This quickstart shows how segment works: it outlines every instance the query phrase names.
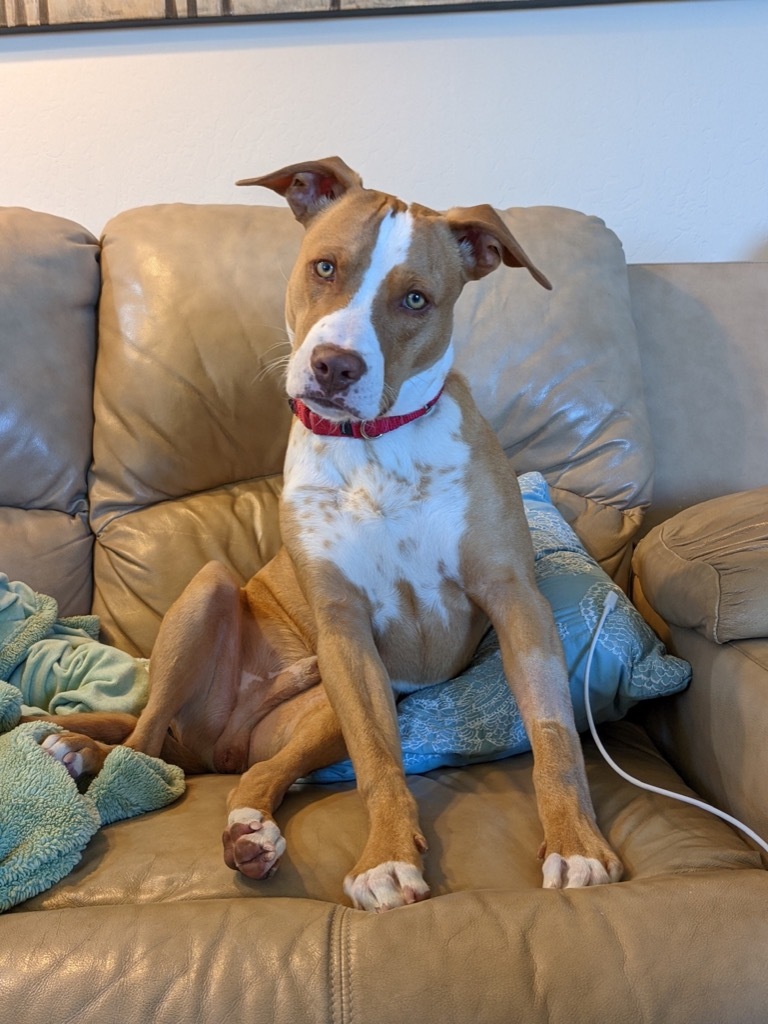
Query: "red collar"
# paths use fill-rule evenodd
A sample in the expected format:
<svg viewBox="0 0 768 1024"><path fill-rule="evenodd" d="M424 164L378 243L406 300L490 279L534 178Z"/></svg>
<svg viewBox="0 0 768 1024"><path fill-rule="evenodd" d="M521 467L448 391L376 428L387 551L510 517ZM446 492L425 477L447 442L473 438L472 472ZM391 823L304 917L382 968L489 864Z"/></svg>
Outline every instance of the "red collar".
<svg viewBox="0 0 768 1024"><path fill-rule="evenodd" d="M424 406L415 411L405 415L385 417L366 421L357 421L351 420L339 422L330 421L313 412L300 399L288 399L293 412L306 428L315 434L321 436L346 437L361 439L373 439L398 428L423 416L433 408L443 392L442 387L439 393Z"/></svg>

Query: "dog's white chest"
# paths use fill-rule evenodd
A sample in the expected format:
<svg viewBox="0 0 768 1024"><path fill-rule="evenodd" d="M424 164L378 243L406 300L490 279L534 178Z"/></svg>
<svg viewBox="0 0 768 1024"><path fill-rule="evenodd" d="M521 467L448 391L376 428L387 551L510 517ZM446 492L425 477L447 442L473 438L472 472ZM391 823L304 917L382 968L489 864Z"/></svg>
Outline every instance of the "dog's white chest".
<svg viewBox="0 0 768 1024"><path fill-rule="evenodd" d="M312 559L330 560L370 602L374 629L380 631L405 614L434 615L446 620L445 584L459 581L460 544L468 509L465 476L469 462L469 449L459 436L461 410L451 398L443 396L438 413L408 426L369 443L346 438L329 440L293 433L286 462L286 484L282 500L292 509L300 533L299 544Z"/></svg>

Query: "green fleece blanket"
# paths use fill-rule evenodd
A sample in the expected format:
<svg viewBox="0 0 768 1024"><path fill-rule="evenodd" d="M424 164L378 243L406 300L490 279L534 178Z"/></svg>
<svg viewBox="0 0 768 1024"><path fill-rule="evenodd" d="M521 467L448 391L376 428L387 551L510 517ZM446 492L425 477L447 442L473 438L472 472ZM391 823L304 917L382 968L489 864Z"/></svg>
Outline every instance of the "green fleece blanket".
<svg viewBox="0 0 768 1024"><path fill-rule="evenodd" d="M10 581L6 574L0 573L0 679L17 687L21 693L24 714L64 714L81 711L120 711L135 713L146 703L148 688L148 662L98 642L99 622L97 616L58 617L57 602L51 597L37 593L24 583ZM0 730L4 726L0 716Z"/></svg>
<svg viewBox="0 0 768 1024"><path fill-rule="evenodd" d="M90 838L103 825L165 806L184 792L184 773L177 767L120 746L109 753L103 769L84 794L63 766L41 748L40 741L52 731L62 731L62 727L45 721L17 724L21 714L51 713L61 715L65 727L67 712L94 710L138 712L146 701L148 672L147 663L98 642L98 621L94 616L60 619L54 599L37 593L0 573L0 733L0 838L0 912L49 888L74 868Z"/></svg>

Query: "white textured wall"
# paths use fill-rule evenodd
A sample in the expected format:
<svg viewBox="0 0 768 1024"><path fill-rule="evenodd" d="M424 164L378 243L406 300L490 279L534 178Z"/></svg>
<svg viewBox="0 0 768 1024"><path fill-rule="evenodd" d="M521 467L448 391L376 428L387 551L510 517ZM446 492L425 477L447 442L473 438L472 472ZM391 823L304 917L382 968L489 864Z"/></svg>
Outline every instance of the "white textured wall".
<svg viewBox="0 0 768 1024"><path fill-rule="evenodd" d="M339 153L373 184L437 207L488 201L498 205L559 204L599 214L621 235L630 261L768 259L768 2L764 0L682 0L671 2L523 11L32 35L0 36L0 204L29 206L69 216L98 233L111 215L129 206L166 201L210 202L271 201L269 196L234 188L233 181L302 158Z"/></svg>

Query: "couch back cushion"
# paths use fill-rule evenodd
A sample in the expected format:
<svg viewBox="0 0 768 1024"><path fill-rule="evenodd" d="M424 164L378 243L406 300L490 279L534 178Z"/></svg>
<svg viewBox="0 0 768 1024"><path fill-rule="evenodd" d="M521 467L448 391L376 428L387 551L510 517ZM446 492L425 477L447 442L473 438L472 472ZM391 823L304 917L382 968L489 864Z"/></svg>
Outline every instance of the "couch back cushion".
<svg viewBox="0 0 768 1024"><path fill-rule="evenodd" d="M281 369L289 349L283 323L283 294L302 233L287 209L273 207L169 205L128 211L108 223L103 237L100 342L95 391L94 460L91 481L92 521L96 533L94 606L111 641L136 653L149 653L163 613L200 566L211 557L223 561L243 580L259 569L278 548L277 506L290 414L283 394ZM518 472L536 469L546 476L556 501L590 551L615 576L622 577L629 545L650 496L652 461L623 253L617 239L599 220L554 207L504 212L513 233L555 285L551 293L541 289L524 271L503 269L466 288L456 312L457 361Z"/></svg>
<svg viewBox="0 0 768 1024"><path fill-rule="evenodd" d="M99 247L95 238L70 220L19 208L1 208L0 213L0 572L58 600L61 615L88 613L91 603L91 539L87 511L87 473L91 458L93 368L96 343L96 306L99 290Z"/></svg>
<svg viewBox="0 0 768 1024"><path fill-rule="evenodd" d="M108 223L102 241L103 292L100 307L100 343L95 386L94 461L91 480L92 523L96 534L94 606L109 640L135 653L148 654L164 612L201 565L213 557L220 560L245 580L275 553L279 544L277 501L290 415L276 366L288 350L283 320L283 288L299 242L300 228L280 209L250 209L246 207L171 205L127 211Z"/></svg>
<svg viewBox="0 0 768 1024"><path fill-rule="evenodd" d="M513 234L554 286L550 293L540 288L526 272L501 270L464 289L456 315L458 366L469 380L478 405L495 430L517 473L539 471L546 477L554 501L590 553L613 578L626 585L631 543L652 495L653 451L642 386L642 375L624 255L619 238L599 219L560 207L535 207L507 209L501 213Z"/></svg>
<svg viewBox="0 0 768 1024"><path fill-rule="evenodd" d="M766 310L768 306L768 262L711 263L634 265L628 273L656 460L653 503L642 529L643 533L684 509L725 494L768 486L766 442L768 435L768 345L766 341Z"/></svg>

